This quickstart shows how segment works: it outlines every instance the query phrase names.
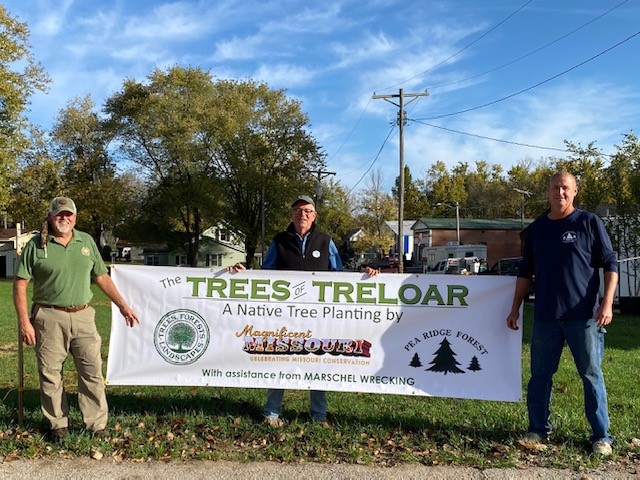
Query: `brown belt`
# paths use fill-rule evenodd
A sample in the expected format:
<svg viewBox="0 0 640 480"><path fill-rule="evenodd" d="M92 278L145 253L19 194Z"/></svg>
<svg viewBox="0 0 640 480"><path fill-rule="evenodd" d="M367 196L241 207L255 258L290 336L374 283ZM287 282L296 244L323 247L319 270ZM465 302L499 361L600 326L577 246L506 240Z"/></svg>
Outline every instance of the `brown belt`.
<svg viewBox="0 0 640 480"><path fill-rule="evenodd" d="M90 306L87 304L79 306L71 306L67 307L54 305L49 305L39 304L40 307L47 308L51 308L56 310L63 311L69 313L74 313L85 309Z"/></svg>

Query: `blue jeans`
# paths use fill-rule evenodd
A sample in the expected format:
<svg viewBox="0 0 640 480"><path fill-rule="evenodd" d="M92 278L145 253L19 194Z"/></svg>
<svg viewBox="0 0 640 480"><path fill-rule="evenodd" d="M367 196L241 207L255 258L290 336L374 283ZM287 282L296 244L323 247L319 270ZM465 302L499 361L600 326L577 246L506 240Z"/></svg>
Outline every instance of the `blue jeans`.
<svg viewBox="0 0 640 480"><path fill-rule="evenodd" d="M326 392L322 391L310 390L310 412L313 421L320 422L327 419L327 407ZM270 418L277 418L280 416L284 393L285 389L267 389L267 401L263 410L264 416Z"/></svg>
<svg viewBox="0 0 640 480"><path fill-rule="evenodd" d="M583 383L584 393L584 406L587 419L592 429L591 442L602 440L611 443L612 439L609 432L609 422L606 391L601 366L604 349L604 333L592 318L585 321L534 321L531 342L531 375L527 392L527 405L529 417L529 431L545 437L551 432L550 415L550 404L553 384L552 377L557 370L565 340L568 345Z"/></svg>

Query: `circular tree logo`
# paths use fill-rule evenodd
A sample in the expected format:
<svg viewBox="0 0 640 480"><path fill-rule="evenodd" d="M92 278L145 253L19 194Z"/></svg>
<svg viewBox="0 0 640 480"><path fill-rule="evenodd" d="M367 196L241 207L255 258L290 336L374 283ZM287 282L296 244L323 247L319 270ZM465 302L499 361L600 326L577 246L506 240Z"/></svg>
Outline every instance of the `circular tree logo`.
<svg viewBox="0 0 640 480"><path fill-rule="evenodd" d="M178 309L165 314L160 320L155 328L154 337L155 348L166 362L177 365L186 365L197 361L207 349L210 339L210 332L206 322L198 313L185 309Z"/></svg>

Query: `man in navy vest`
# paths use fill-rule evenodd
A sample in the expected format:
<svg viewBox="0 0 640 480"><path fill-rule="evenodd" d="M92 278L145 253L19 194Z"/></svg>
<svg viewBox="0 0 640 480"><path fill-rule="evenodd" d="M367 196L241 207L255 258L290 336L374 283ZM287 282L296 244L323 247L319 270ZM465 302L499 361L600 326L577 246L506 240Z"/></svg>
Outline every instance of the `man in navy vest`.
<svg viewBox="0 0 640 480"><path fill-rule="evenodd" d="M310 197L303 195L297 197L292 203L289 211L291 222L286 230L277 234L270 245L263 262L262 269L313 271L342 271L343 268L339 253L332 239L326 234L318 230L315 222L317 217L314 201ZM266 423L278 427L285 424L280 417L284 393L284 389L267 389L267 401L263 410ZM310 412L313 421L328 425L326 391L310 390ZM365 272L371 276L377 275L380 271L367 267ZM229 270L234 271L245 269L243 264L237 264Z"/></svg>

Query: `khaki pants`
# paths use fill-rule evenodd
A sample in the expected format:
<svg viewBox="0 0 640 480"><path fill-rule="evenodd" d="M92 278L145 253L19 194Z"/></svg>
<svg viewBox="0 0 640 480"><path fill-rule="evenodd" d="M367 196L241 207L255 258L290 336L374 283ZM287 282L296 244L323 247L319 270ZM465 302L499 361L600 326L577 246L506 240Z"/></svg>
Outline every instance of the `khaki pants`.
<svg viewBox="0 0 640 480"><path fill-rule="evenodd" d="M95 311L92 307L73 313L35 306L32 317L36 336L36 355L38 363L40 384L41 406L44 415L49 421L52 429L68 427L68 416L69 408L66 394L64 390L62 372L64 362L70 351L73 357L78 374L78 403L86 429L96 431L106 428L108 413L108 409L102 373L102 364L100 351L101 339L97 331L94 319Z"/></svg>

